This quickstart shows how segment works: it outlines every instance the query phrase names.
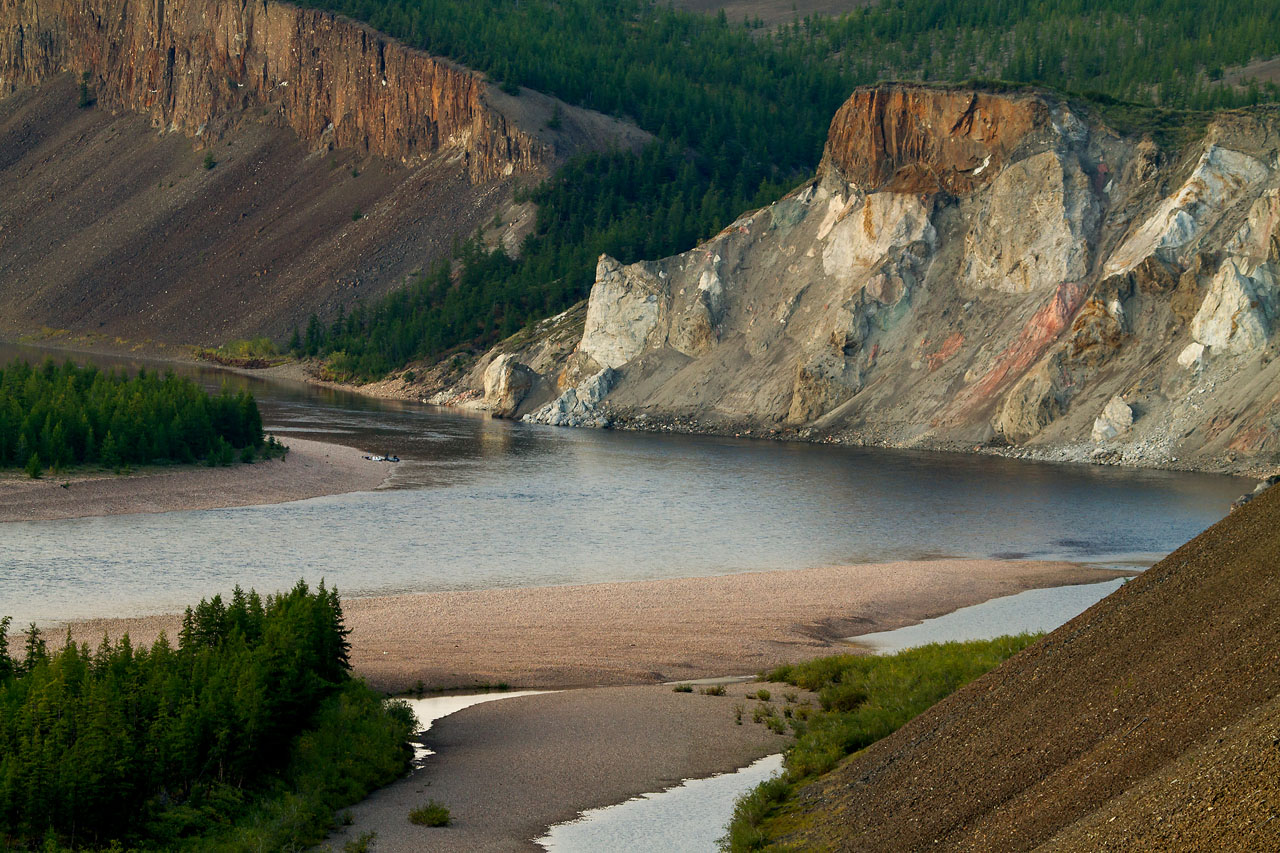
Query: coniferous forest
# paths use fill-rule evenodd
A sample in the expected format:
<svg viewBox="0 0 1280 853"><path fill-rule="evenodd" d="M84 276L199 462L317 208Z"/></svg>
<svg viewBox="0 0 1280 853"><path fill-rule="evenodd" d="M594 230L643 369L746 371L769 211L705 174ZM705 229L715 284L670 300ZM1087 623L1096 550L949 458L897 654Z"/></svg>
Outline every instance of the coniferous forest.
<svg viewBox="0 0 1280 853"><path fill-rule="evenodd" d="M651 0L318 0L315 4L357 18L418 47L479 69L513 93L522 85L632 121L657 138L642 153L598 153L577 158L528 196L538 204L537 227L515 260L472 243L458 248L454 275L436 268L401 292L338 317L317 318L291 342L294 354L324 357L335 379L373 379L412 360L488 345L587 296L600 252L626 262L675 254L714 234L743 212L776 199L815 169L831 117L854 86L893 78L937 82L996 79L1049 86L1107 103L1130 102L1175 124L1192 111L1276 101L1275 85L1225 85L1223 69L1280 54L1280 6L1266 0L1145 0L1123 3L1113 0L899 0L871 3L838 17L808 17L771 30L757 22L684 12Z"/></svg>
<svg viewBox="0 0 1280 853"><path fill-rule="evenodd" d="M124 466L170 462L228 464L237 456L249 462L259 453L274 454L283 450L276 442L264 442L261 414L252 395L244 391L211 395L190 379L141 370L134 376L66 363L59 366L49 359L39 366L17 360L0 369L0 467L26 467L34 477L46 467L58 470L90 464L116 469Z"/></svg>
<svg viewBox="0 0 1280 853"><path fill-rule="evenodd" d="M21 651L7 648L8 619L0 620L0 846L54 850L69 848L243 850L298 850L319 842L332 824L334 812L408 770L408 739L416 723L404 702L387 702L349 674L347 634L337 590L298 583L290 592L264 598L236 589L228 603L217 596L187 610L176 646L162 635L149 647L134 647L127 636L94 649L69 642L53 653L34 626L27 631Z"/></svg>

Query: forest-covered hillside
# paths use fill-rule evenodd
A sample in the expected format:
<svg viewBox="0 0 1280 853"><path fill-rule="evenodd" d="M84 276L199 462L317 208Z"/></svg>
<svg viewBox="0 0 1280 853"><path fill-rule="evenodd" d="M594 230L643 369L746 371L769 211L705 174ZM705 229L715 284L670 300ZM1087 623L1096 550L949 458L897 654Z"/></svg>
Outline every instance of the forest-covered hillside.
<svg viewBox="0 0 1280 853"><path fill-rule="evenodd" d="M487 344L586 296L598 254L605 251L625 262L670 255L712 235L742 212L775 199L816 167L830 117L855 85L886 79L941 81L996 78L1167 109L1202 110L1274 101L1280 96L1274 85L1231 86L1221 82L1225 68L1280 53L1280 5L1264 0L1141 0L1122 3L1117 0L898 0L871 4L839 17L810 17L771 30L754 21L690 13L650 0L321 0L319 5L364 21L414 45L482 70L513 93L522 85L634 121L659 138L642 154L596 154L576 160L529 196L539 204L538 226L517 261L467 245L457 251L464 273L451 284L439 269L381 304L358 307L351 317L317 319L296 351L326 357L336 378L373 378L414 359Z"/></svg>

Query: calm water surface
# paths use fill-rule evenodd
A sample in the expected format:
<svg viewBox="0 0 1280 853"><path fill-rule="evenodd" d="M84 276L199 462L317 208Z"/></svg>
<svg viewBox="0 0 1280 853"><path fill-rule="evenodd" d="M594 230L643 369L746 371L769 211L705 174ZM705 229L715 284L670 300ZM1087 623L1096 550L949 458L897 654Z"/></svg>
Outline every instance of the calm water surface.
<svg viewBox="0 0 1280 853"><path fill-rule="evenodd" d="M226 381L255 391L271 431L397 454L403 459L387 489L268 506L0 525L0 612L23 622L170 611L236 584L268 591L323 577L349 595L637 580L875 560L945 556L1059 558L1113 564L1148 564L1220 518L1248 483L1230 477L1029 463L972 456L856 449L702 437L681 437L549 428L237 376L210 368L179 369L213 386ZM0 361L20 351L0 346Z"/></svg>
<svg viewBox="0 0 1280 853"><path fill-rule="evenodd" d="M782 769L782 756L775 753L733 773L686 781L676 787L660 792L647 794L618 805L583 812L577 820L552 826L547 834L535 841L551 853L596 853L608 850L636 853L716 853L718 838L725 834L737 799L752 788L777 774Z"/></svg>

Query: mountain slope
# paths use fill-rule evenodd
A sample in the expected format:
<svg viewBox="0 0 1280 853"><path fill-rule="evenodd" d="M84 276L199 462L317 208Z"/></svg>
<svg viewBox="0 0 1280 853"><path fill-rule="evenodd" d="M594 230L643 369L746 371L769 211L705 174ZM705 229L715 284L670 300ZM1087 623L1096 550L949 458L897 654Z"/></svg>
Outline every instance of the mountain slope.
<svg viewBox="0 0 1280 853"><path fill-rule="evenodd" d="M529 211L508 210L516 184L534 185L574 151L636 145L647 137L632 127L528 91L512 97L465 68L409 48L347 19L281 4L202 0L155 4L124 0L0 0L0 317L0 330L12 334L43 325L90 332L191 343L217 343L235 335L287 334L292 325L395 287L498 216L508 222ZM79 108L81 72L93 109Z"/></svg>
<svg viewBox="0 0 1280 853"><path fill-rule="evenodd" d="M1076 619L800 792L797 801L774 825L776 841L814 850L1262 850L1280 847L1280 751L1275 747L1280 718L1280 491L1272 488Z"/></svg>

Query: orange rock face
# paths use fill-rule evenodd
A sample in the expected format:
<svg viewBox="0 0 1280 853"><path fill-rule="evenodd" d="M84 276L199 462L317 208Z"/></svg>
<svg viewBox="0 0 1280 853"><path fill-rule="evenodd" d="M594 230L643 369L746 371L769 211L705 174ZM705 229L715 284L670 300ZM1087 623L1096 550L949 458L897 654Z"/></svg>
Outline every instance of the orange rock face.
<svg viewBox="0 0 1280 853"><path fill-rule="evenodd" d="M858 88L838 111L831 124L823 160L823 170L835 169L841 178L867 192L884 191L911 193L945 192L960 196L982 187L999 174L1011 154L1032 131L1048 126L1048 105L1037 97L948 90L901 84Z"/></svg>
<svg viewBox="0 0 1280 853"><path fill-rule="evenodd" d="M328 13L257 0L184 0L166 3L148 0L0 0L0 92L63 72L90 73L89 85L103 106L144 112L157 127L198 137L219 138L245 109L271 109L309 145L351 148L402 161L411 161L453 145L464 153L468 173L475 182L535 169L553 157L547 146L511 126L505 117L485 104L487 84L477 74L405 46L352 21Z"/></svg>

